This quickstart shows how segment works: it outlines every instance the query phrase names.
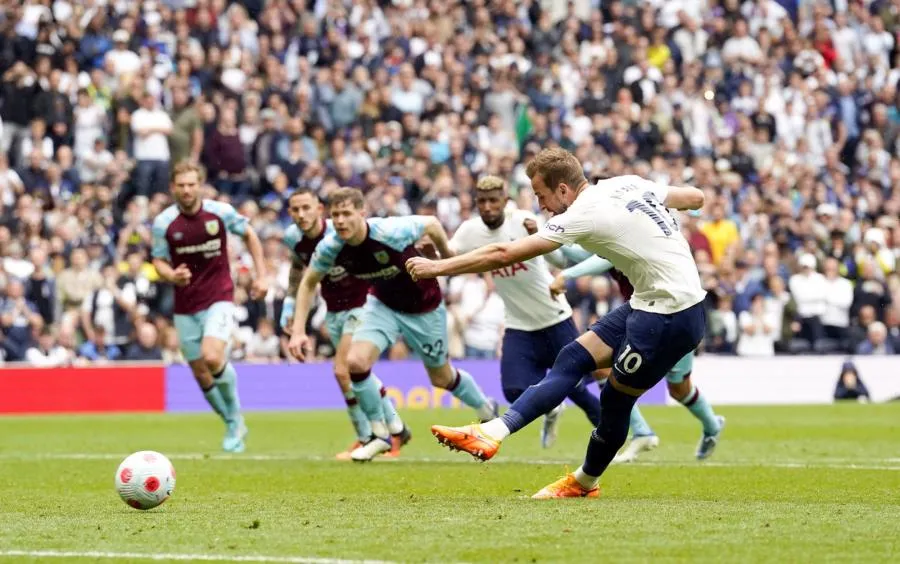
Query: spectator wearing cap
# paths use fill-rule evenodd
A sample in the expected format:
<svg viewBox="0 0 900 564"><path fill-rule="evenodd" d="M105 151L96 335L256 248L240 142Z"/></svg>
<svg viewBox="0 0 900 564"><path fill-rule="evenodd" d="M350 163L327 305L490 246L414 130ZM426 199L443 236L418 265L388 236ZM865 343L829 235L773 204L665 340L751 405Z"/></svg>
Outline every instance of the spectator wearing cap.
<svg viewBox="0 0 900 564"><path fill-rule="evenodd" d="M810 254L802 254L798 260L799 272L791 276L789 283L789 289L797 304L797 312L801 326L800 337L814 347L824 336L824 330L822 324L822 317L826 311L826 293L827 289L825 277L816 271L816 258Z"/></svg>
<svg viewBox="0 0 900 564"><path fill-rule="evenodd" d="M858 370L853 362L849 360L843 363L840 375L834 393L834 400L855 400L861 402L865 402L870 400L869 393L867 388L859 376Z"/></svg>
<svg viewBox="0 0 900 564"><path fill-rule="evenodd" d="M142 94L140 107L131 115L130 126L133 136L133 155L137 164L131 178L133 184L132 188L135 195L150 196L154 194L167 192L169 183L170 152L168 138L173 126L171 119L165 111L159 107L155 96L148 91Z"/></svg>

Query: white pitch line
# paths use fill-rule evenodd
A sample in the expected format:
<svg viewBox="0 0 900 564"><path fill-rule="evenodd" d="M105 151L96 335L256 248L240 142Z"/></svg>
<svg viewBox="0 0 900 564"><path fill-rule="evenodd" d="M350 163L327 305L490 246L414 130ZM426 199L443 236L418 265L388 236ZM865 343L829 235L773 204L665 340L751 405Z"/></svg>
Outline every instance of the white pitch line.
<svg viewBox="0 0 900 564"><path fill-rule="evenodd" d="M291 556L235 555L164 553L158 554L122 552L84 551L30 550L4 550L0 552L0 557L64 558L81 558L129 560L176 561L248 562L295 564L388 564L388 561L368 560L355 560Z"/></svg>
<svg viewBox="0 0 900 564"><path fill-rule="evenodd" d="M687 468L708 467L737 468L817 469L870 470L900 471L899 459L893 458L860 461L849 459L824 459L816 461L786 460L757 460L747 459L699 462L683 459L646 460L630 463L631 466L652 467L683 467ZM314 455L267 454L246 455L211 454L198 453L166 453L171 460L215 461L286 462L332 462L333 458ZM120 453L0 453L0 460L26 461L37 460L122 460L125 455ZM463 455L451 458L417 457L406 456L398 459L376 459L377 464L423 463L428 464L472 464L477 462ZM493 460L487 464L494 465L521 464L559 466L573 463L573 459L537 459L512 457Z"/></svg>

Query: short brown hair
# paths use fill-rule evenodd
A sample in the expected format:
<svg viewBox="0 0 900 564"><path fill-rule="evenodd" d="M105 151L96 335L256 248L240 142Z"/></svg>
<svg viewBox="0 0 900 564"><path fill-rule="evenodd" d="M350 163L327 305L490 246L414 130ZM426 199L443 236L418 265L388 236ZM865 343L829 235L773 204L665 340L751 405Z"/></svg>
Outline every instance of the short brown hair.
<svg viewBox="0 0 900 564"><path fill-rule="evenodd" d="M564 183L574 189L587 181L585 177L582 165L572 153L562 148L548 148L540 151L528 164L526 168L526 173L530 180L539 175L543 181L551 191L556 191L559 184Z"/></svg>
<svg viewBox="0 0 900 564"><path fill-rule="evenodd" d="M476 186L476 191L485 192L499 190L504 190L505 186L504 180L497 176L493 175L487 175L479 179Z"/></svg>
<svg viewBox="0 0 900 564"><path fill-rule="evenodd" d="M198 175L198 179L201 184L205 181L205 169L201 166L189 160L183 160L179 162L172 168L170 176L170 181L174 183L177 177L182 174L194 172Z"/></svg>
<svg viewBox="0 0 900 564"><path fill-rule="evenodd" d="M334 206L349 201L355 209L363 209L365 204L365 199L361 190L355 188L344 187L333 190L328 196L328 200L329 206Z"/></svg>

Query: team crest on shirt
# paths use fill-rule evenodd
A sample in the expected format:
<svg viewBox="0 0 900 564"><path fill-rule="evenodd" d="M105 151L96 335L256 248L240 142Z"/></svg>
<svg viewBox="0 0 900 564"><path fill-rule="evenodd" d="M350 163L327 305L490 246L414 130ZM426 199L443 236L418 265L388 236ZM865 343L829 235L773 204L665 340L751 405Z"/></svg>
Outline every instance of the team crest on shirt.
<svg viewBox="0 0 900 564"><path fill-rule="evenodd" d="M382 264L387 264L389 261L389 254L385 251L378 251L374 253L375 260Z"/></svg>
<svg viewBox="0 0 900 564"><path fill-rule="evenodd" d="M205 226L206 230L209 235L214 236L218 234L219 230L219 222L216 220L212 220L205 222Z"/></svg>

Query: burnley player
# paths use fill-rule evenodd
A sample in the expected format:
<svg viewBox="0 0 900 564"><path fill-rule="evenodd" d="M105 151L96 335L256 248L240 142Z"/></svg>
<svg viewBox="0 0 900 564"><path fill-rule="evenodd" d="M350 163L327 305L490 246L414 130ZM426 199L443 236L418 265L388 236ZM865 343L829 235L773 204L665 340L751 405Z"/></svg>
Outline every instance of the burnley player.
<svg viewBox="0 0 900 564"><path fill-rule="evenodd" d="M694 456L701 460L706 459L713 454L725 423L725 417L716 415L708 401L691 382L690 377L692 372L694 352L691 352L680 360L676 364L666 375L667 386L670 396L687 408L691 414L700 421L702 428L702 436ZM610 261L595 255L591 255L580 262L562 271L551 285L551 291L555 296L564 293L566 281L585 276L594 276L608 272L618 284L623 298L629 300L633 292L633 287L620 271L613 269ZM616 456L614 461L626 463L635 461L641 452L652 450L659 445L659 439L644 418L636 404L631 412L630 423L632 439L622 453Z"/></svg>
<svg viewBox="0 0 900 564"><path fill-rule="evenodd" d="M404 268L405 260L420 255L414 244L427 234L443 257L451 255L446 234L436 217L414 216L365 219L363 194L358 189L340 188L329 195L330 214L335 232L326 236L318 245L298 290L292 335L289 346L291 354L302 360L308 338L304 333L309 310L316 285L335 267L344 268L350 275L372 282L372 292L368 297L360 324L353 335L347 358L353 390L371 425L373 438L350 454L354 461L367 461L391 449L391 434L400 432L402 423L386 421L380 394L380 384L371 374L371 368L383 352L401 335L412 350L419 355L434 386L448 390L465 404L475 409L482 421L497 415L497 403L486 398L473 378L464 371L450 366L447 353L447 318L441 290L436 280L413 281Z"/></svg>
<svg viewBox="0 0 900 564"><path fill-rule="evenodd" d="M534 494L537 499L599 496L599 479L627 438L630 413L637 399L661 380L677 361L698 347L705 330L704 292L691 251L667 208L696 209L703 205L703 192L695 188L661 186L637 176L614 177L591 184L586 180L580 161L566 150L554 148L541 151L529 164L526 170L541 207L556 215L536 234L513 242L492 244L470 253L434 262L418 256L407 261L407 268L414 279L493 270L551 252L566 244L579 244L588 251L606 258L635 286L631 299L592 325L589 331L562 349L550 372L540 383L528 389L502 417L483 424L456 428L435 426L431 429L442 443L485 460L492 457L505 437L558 404L561 398L588 373L600 368L613 368L601 393L601 421L590 437L583 466Z"/></svg>
<svg viewBox="0 0 900 564"><path fill-rule="evenodd" d="M153 263L161 278L175 285L174 324L180 339L182 352L209 403L225 422L227 428L222 448L229 452L242 452L247 431L240 409L235 370L229 360L229 346L235 326L232 279L228 255L228 233L233 233L243 238L252 257L256 275L250 292L255 300L267 294L266 272L261 242L246 218L238 214L230 204L201 199L199 195L203 179L202 168L184 161L174 167L171 177L171 192L175 203L155 218L152 228L152 251Z"/></svg>
<svg viewBox="0 0 900 564"><path fill-rule="evenodd" d="M539 256L491 272L497 291L505 304L505 322L500 369L502 389L507 401L512 403L529 387L536 384L545 377L560 350L580 335L573 320L570 306L563 296L551 296L547 288L554 280L543 257ZM505 213L508 198L504 181L497 176L484 176L476 185L475 202L479 215L462 223L450 242L451 249L455 254L468 252L492 243L504 243L526 237L537 230L536 217L523 209ZM582 409L594 426L599 425L600 409L598 398L587 389L586 383L592 381L588 377L568 394L569 398ZM545 416L541 436L542 447L547 448L554 442L560 409L554 409Z"/></svg>
<svg viewBox="0 0 900 564"><path fill-rule="evenodd" d="M349 460L351 452L369 440L372 434L371 427L352 390L347 362L347 355L354 330L358 327L369 288L369 283L351 276L341 267L334 267L322 278L321 293L327 307L325 322L332 343L335 349L334 362L334 375L343 394L351 421L356 431L358 441L335 457L341 460ZM315 192L307 188L301 188L293 193L288 200L289 213L294 223L285 232L283 241L293 254L289 278L288 297L284 302L280 323L286 333L290 333L297 289L317 245L325 236L334 232L331 223L325 219L323 206ZM410 433L399 419L392 401L381 386L382 404L388 426L402 429L394 439L394 447L387 455L399 455L399 447L409 441Z"/></svg>

